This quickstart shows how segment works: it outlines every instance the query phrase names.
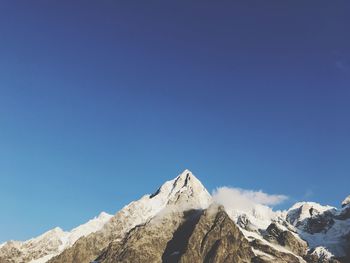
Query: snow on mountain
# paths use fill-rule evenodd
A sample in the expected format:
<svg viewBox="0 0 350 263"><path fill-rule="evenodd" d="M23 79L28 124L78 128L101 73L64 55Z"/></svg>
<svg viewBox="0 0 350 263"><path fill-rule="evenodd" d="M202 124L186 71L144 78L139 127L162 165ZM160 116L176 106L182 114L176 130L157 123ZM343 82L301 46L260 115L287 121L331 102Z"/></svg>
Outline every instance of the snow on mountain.
<svg viewBox="0 0 350 263"><path fill-rule="evenodd" d="M201 183L189 170L186 170L174 179L166 182L154 193L145 195L138 200L130 203L124 207L112 217L110 221L104 225L101 230L86 237L81 239L68 251L67 250L57 257L53 258L50 262L76 262L77 260L81 262L90 262L100 255L96 253L103 250L112 242L121 242L126 236L128 232L136 227L162 221L163 219L171 217L172 214L180 215L184 211L194 209L205 209L211 204L212 200L211 196ZM81 249L87 246L91 246L88 251Z"/></svg>
<svg viewBox="0 0 350 263"><path fill-rule="evenodd" d="M334 250L340 246L340 238L349 228L348 223L342 219L333 223L333 219L338 213L334 207L326 206L311 202L299 202L287 211L274 211L268 206L257 203L242 206L240 199L226 198L227 202L223 204L228 215L239 227L245 236L252 244L255 254L275 258L287 257L293 262L306 262L302 257L306 251L308 246L303 239L309 242L312 254L322 257L333 257L333 255L343 255L343 249ZM166 182L153 194L145 195L140 199L129 204L119 211L92 239L97 241L102 246L93 250L98 251L107 246L112 241L121 242L128 232L136 226L145 226L151 222L155 223L155 218L162 218L162 214L172 215L166 212L183 211L190 209L206 209L214 200L201 183L189 170L186 170L174 179ZM60 262L68 257L70 263L72 253L68 253L52 262ZM73 255L79 255L81 246L77 246ZM88 257L92 260L99 255L89 253ZM236 202L240 203L242 209L237 209L237 205L230 206ZM88 238L80 245L90 244ZM322 236L328 231L330 235ZM332 248L332 242L336 244ZM326 243L321 241L326 239Z"/></svg>
<svg viewBox="0 0 350 263"><path fill-rule="evenodd" d="M287 219L290 223L294 225L294 226L303 222L304 220L316 215L322 214L326 212L326 211L333 212L337 209L336 208L331 206L324 206L314 202L299 202L295 204L287 211Z"/></svg>
<svg viewBox="0 0 350 263"><path fill-rule="evenodd" d="M112 215L108 214L104 212L101 212L98 217L94 217L96 218L90 220L86 223L75 228L71 230L64 240L64 247L68 247L74 244L80 237L89 235L89 234L97 231L101 229L105 224L107 222L112 218Z"/></svg>
<svg viewBox="0 0 350 263"><path fill-rule="evenodd" d="M23 262L38 263L45 262L54 256L58 254L75 243L75 241L81 237L97 231L102 228L105 223L110 220L112 216L102 212L99 216L76 228L75 228L69 232L64 231L58 227L54 228L35 238L33 238L24 242L16 241L10 241L1 245L0 250L0 259L4 257L14 250L18 252L18 262Z"/></svg>
<svg viewBox="0 0 350 263"><path fill-rule="evenodd" d="M59 228L55 228L37 237L24 242L12 241L0 245L0 262L4 255L18 257L14 262L45 263L55 256L60 255L52 262L58 262L75 260L71 255L79 255L84 256L84 260L89 259L93 260L98 256L97 252L101 251L113 241L120 242L130 230L137 226L146 225L151 222L156 225L157 220L179 214L184 211L194 209L206 209L214 202L221 200L211 196L202 184L188 169L173 179L166 182L154 193L145 195L138 200L132 202L124 207L114 216L104 213L82 225L67 232ZM305 262L302 257L308 247L309 253L323 259L328 259L336 256L340 257L345 256L348 244L343 240L350 240L350 210L348 196L343 203L343 208L339 210L330 206L325 206L312 202L299 202L286 211L274 211L266 205L252 202L246 202L237 196L233 198L225 196L222 203L228 216L235 222L246 238L251 243L254 254L268 259L282 257L287 257L294 262ZM76 252L62 255L69 247ZM88 251L80 251L87 246L97 246ZM86 237L77 242L82 236Z"/></svg>
<svg viewBox="0 0 350 263"><path fill-rule="evenodd" d="M145 222L166 208L172 207L177 209L184 210L189 207L194 208L207 208L211 202L211 196L197 178L190 172L190 171L186 170L174 179L166 182L153 194L143 196L140 200L132 202L119 211L114 219L124 224L119 232L121 236L134 227ZM37 237L24 242L12 241L1 244L0 251L0 260L3 253L6 254L9 250L14 249L18 250L22 258L32 258L32 261L24 260L25 262L36 263L45 262L65 249L71 246L81 237L100 230L114 216L102 212L99 216L78 227L73 229L69 233L57 227ZM105 231L109 231L108 226Z"/></svg>
<svg viewBox="0 0 350 263"><path fill-rule="evenodd" d="M346 237L350 232L350 219L345 220L341 220L333 219L334 222L330 228L324 231L317 233L313 233L313 234L300 230L298 232L301 238L302 238L308 242L310 249L314 249L312 248L319 249L315 251L321 251L325 256L329 256L334 255L340 257L346 256L346 249L345 243Z"/></svg>
<svg viewBox="0 0 350 263"><path fill-rule="evenodd" d="M315 255L321 259L329 259L335 257L344 257L349 244L345 241L350 238L350 210L347 205L341 210L337 210L335 207L322 205L314 202L301 202L294 204L291 208L286 211L274 211L270 208L260 204L256 204L240 209L234 204L237 200L233 199L223 204L227 213L230 217L239 227L248 240L252 242L255 240L280 252L287 253L285 248L267 240L269 234L265 231L273 224L282 231L287 231L292 235L302 244L303 240L307 241L311 254ZM265 252L254 249L255 254L262 254ZM303 263L303 259L298 259Z"/></svg>
<svg viewBox="0 0 350 263"><path fill-rule="evenodd" d="M330 259L330 258L334 257L334 255L328 251L325 247L321 246L318 246L320 247L316 247L313 251L312 254L315 255L322 260Z"/></svg>
<svg viewBox="0 0 350 263"><path fill-rule="evenodd" d="M211 196L201 183L189 170L186 170L172 180L165 182L155 193L144 195L141 199L132 202L121 209L113 218L111 224L108 224L103 230L106 232L111 231L115 231L115 225L118 225L118 236L123 237L127 231L138 225L143 224L161 212L165 212L169 209L185 210L189 208L201 208L203 209L208 207L212 201Z"/></svg>
<svg viewBox="0 0 350 263"><path fill-rule="evenodd" d="M233 222L235 222L245 237L250 243L254 253L258 257L264 262L272 262L279 258L286 258L287 262L293 262L306 263L301 256L305 251L306 242L300 239L296 233L294 227L288 223L285 219L286 212L278 211L274 211L266 205L262 204L255 198L249 198L254 195L255 191L243 191L239 189L222 187L218 190L214 191L214 200L224 206L226 212ZM287 197L280 195L269 195L259 191L259 192L270 199L284 199ZM284 244L288 244L287 248Z"/></svg>
<svg viewBox="0 0 350 263"><path fill-rule="evenodd" d="M181 206L181 208L186 209L187 204L192 208L201 208L203 209L208 207L212 201L211 196L202 184L189 170L186 170L176 178L172 180L167 182L155 193L150 196L150 198L155 198L159 200L163 200L163 205Z"/></svg>
<svg viewBox="0 0 350 263"><path fill-rule="evenodd" d="M276 213L272 211L272 209L266 206L258 204L256 204L253 208L247 211L244 211L232 209L228 207L225 207L225 210L232 220L238 224L240 226L244 225L246 229L247 228L248 228L253 231L257 231L260 229L266 229L271 223L273 219L277 217Z"/></svg>
<svg viewBox="0 0 350 263"><path fill-rule="evenodd" d="M339 218L339 215L345 215L346 206L342 210L338 210L334 207L330 206L325 206L312 202L300 202L291 207L287 212L286 220L292 224L297 228L299 236L303 239L307 241L312 253L317 255L321 258L327 259L333 257L333 256L342 257L346 256L346 251L347 249L345 241L350 232L350 218Z"/></svg>
<svg viewBox="0 0 350 263"><path fill-rule="evenodd" d="M342 207L344 207L348 205L349 203L350 205L350 195L348 196L344 199L342 203Z"/></svg>

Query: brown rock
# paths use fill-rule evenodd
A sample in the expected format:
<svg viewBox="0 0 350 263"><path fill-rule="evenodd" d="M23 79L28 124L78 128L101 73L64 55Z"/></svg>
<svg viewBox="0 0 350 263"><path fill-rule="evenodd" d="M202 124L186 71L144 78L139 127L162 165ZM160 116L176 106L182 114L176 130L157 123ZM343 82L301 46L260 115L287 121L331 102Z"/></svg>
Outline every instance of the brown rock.
<svg viewBox="0 0 350 263"><path fill-rule="evenodd" d="M284 231L278 227L275 223L273 223L269 225L269 226L266 230L267 234L264 235L264 238L270 242L279 244L280 245L287 248L287 249L296 254L302 256L306 254L308 248L306 242L297 237L291 232L287 230Z"/></svg>
<svg viewBox="0 0 350 263"><path fill-rule="evenodd" d="M235 224L228 216L222 207L216 208L212 206L203 213L194 229L192 234L188 241L188 245L185 253L181 257L179 262L183 263L202 262L211 262L215 263L232 262L238 263L242 262L251 262L254 255L249 245L249 243Z"/></svg>

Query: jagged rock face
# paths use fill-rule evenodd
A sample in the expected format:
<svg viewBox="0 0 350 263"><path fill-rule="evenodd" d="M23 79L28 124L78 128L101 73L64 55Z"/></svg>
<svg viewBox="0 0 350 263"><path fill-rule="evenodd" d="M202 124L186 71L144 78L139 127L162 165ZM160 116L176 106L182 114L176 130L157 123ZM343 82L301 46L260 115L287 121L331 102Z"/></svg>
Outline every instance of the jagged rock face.
<svg viewBox="0 0 350 263"><path fill-rule="evenodd" d="M298 230L298 234L302 239L307 240L310 250L307 256L307 261L314 262L316 257L318 262L336 262L335 260L342 262L350 262L349 259L350 251L347 247L346 237L349 232L350 234L350 215L349 205L344 206L342 209L337 209L327 206L322 206L318 204L310 202L306 202L302 203L298 203L289 210L286 217L287 220L295 225Z"/></svg>
<svg viewBox="0 0 350 263"><path fill-rule="evenodd" d="M20 259L22 260L24 255L23 254L20 249L20 244L19 242L15 242L11 241L9 242L8 242L1 247L0 254L0 263L8 263L17 262L14 260L18 259Z"/></svg>
<svg viewBox="0 0 350 263"><path fill-rule="evenodd" d="M252 225L247 215L242 214L237 217L236 224L242 229L244 229L251 232L257 232L256 229Z"/></svg>
<svg viewBox="0 0 350 263"><path fill-rule="evenodd" d="M325 212L324 214L315 216L305 220L305 222L301 223L304 225L303 230L307 232L312 234L316 233L320 233L322 231L327 232L327 230L333 226L334 222L333 216L329 213Z"/></svg>
<svg viewBox="0 0 350 263"><path fill-rule="evenodd" d="M343 262L350 262L350 231L344 236L345 248L346 254L343 259Z"/></svg>
<svg viewBox="0 0 350 263"><path fill-rule="evenodd" d="M310 202L297 203L287 211L274 211L270 208L259 204L247 210L239 210L229 206L224 208L214 204L211 196L197 178L190 171L186 170L174 179L165 183L155 192L127 205L111 218L93 223L89 222L69 232L65 232L57 228L29 241L23 242L10 242L0 245L0 263L88 263L93 262L102 263L127 262L134 263L163 262L167 263L180 262L184 263L219 262L286 263L350 263L350 203L346 202L342 209L338 209Z"/></svg>
<svg viewBox="0 0 350 263"><path fill-rule="evenodd" d="M350 219L350 205L345 205L347 206L344 206L340 213L333 218L337 219L342 220Z"/></svg>
<svg viewBox="0 0 350 263"><path fill-rule="evenodd" d="M250 242L251 247L255 249L256 251L260 251L258 258L254 261L257 263L300 263L301 259L295 255L287 251L287 250L283 251L272 246L258 239L254 240Z"/></svg>
<svg viewBox="0 0 350 263"><path fill-rule="evenodd" d="M116 247L119 243L132 228L135 231L139 231L137 226L141 226L156 216L169 209L180 213L186 210L207 208L212 201L210 195L198 179L194 177L190 171L186 170L174 180L169 181L164 184L152 195L146 195L139 200L131 203L125 207L119 212L105 225L103 229L79 240L70 248L66 250L58 256L48 261L51 263L89 263L101 255L105 248L112 244ZM175 220L180 224L182 220ZM160 233L166 230L159 229ZM148 227L146 231L152 231Z"/></svg>
<svg viewBox="0 0 350 263"><path fill-rule="evenodd" d="M65 250L59 255L55 257L48 261L53 263L64 262L89 262L93 260L111 240L109 235L105 237L99 232L82 238L77 241L74 246L69 248Z"/></svg>
<svg viewBox="0 0 350 263"><path fill-rule="evenodd" d="M289 222L298 228L302 230L311 234L318 233L322 231L327 231L334 224L333 215L333 209L330 207L323 207L317 204L309 203L305 203L299 207L289 210L286 218L288 222Z"/></svg>
<svg viewBox="0 0 350 263"><path fill-rule="evenodd" d="M66 248L74 244L76 240L85 235L87 235L100 229L112 216L102 212L99 216L76 228L75 228L68 233L57 227L37 237L24 242L8 242L0 247L0 263L6 262L23 263L23 262L38 263L45 262L54 256L59 254Z"/></svg>
<svg viewBox="0 0 350 263"><path fill-rule="evenodd" d="M289 250L298 255L302 256L306 254L307 250L307 243L294 235L293 233L287 230L284 231L278 227L275 223L272 223L266 230L267 233L263 237L270 242L275 243L287 248Z"/></svg>
<svg viewBox="0 0 350 263"><path fill-rule="evenodd" d="M176 262L186 263L199 262L211 262L215 263L226 262L234 262L238 263L249 262L254 258L254 254L251 249L248 242L235 224L228 216L224 210L215 206L204 211L200 210L191 210L184 212L180 215L171 213L166 215L162 215L161 218L156 217L145 225L139 226L129 232L127 236L121 241L111 243L105 251L94 261L99 263L136 262L152 263L163 262L169 263Z"/></svg>
<svg viewBox="0 0 350 263"><path fill-rule="evenodd" d="M96 262L106 263L119 262L133 263L134 262L156 262L169 262L164 259L172 256L172 251L169 255L169 251L176 245L180 245L176 249L181 252L181 249L185 249L183 245L186 241L186 236L196 222L202 210L191 210L183 212L172 212L163 214L154 218L145 224L132 229L123 240L111 243L107 248L96 260Z"/></svg>
<svg viewBox="0 0 350 263"><path fill-rule="evenodd" d="M228 262L237 262L235 263L251 262L255 256L250 247L249 243L236 225L228 216L222 207L217 208L211 206L208 210L204 211L194 229L188 241L187 248L184 254L180 255L180 260L178 261L182 263L203 262L211 262L215 263ZM171 260L164 262L172 262Z"/></svg>
<svg viewBox="0 0 350 263"><path fill-rule="evenodd" d="M304 256L304 259L309 263L339 263L341 262L333 258L330 258L329 253L326 249L322 247L319 247L315 249L311 249L308 254ZM346 262L348 261L343 261Z"/></svg>
<svg viewBox="0 0 350 263"><path fill-rule="evenodd" d="M0 250L0 263L7 262L28 262L35 259L43 257L51 253L57 253L59 250L59 248L62 244L61 236L63 232L60 228L56 228L46 233L37 239L30 240L26 242L7 242Z"/></svg>

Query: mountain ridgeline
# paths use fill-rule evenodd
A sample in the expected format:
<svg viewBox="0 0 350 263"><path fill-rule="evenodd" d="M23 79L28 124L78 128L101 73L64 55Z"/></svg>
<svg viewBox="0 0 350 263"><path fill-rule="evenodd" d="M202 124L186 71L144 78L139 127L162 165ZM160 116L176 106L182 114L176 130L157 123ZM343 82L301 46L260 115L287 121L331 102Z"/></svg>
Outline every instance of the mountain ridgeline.
<svg viewBox="0 0 350 263"><path fill-rule="evenodd" d="M310 202L298 202L288 210L274 212L269 208L261 205L242 211L217 204L199 180L190 171L186 170L176 178L163 184L154 194L146 195L124 207L113 216L104 213L69 232L56 228L28 241L9 241L0 245L0 263L112 263L116 262L135 263L154 263L158 262L175 263L230 263L273 263L350 263L350 197L346 198L339 209Z"/></svg>

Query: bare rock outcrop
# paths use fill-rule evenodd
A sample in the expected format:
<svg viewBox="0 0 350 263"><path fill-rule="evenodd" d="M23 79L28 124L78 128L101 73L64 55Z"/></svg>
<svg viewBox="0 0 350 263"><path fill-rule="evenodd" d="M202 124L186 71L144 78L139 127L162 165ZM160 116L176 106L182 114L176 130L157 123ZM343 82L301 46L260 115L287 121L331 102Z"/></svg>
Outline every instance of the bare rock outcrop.
<svg viewBox="0 0 350 263"><path fill-rule="evenodd" d="M237 262L235 263L251 262L255 256L247 240L236 225L228 216L222 207L216 207L213 205L203 213L195 227L192 234L189 239L186 251L180 258L179 262L183 263L200 262L215 262L219 263L224 262Z"/></svg>
<svg viewBox="0 0 350 263"><path fill-rule="evenodd" d="M307 252L308 247L306 242L298 237L290 231L288 230L283 230L278 227L275 223L273 223L269 225L269 226L266 230L267 233L263 237L270 242L278 244L284 247L295 254L301 256L305 255Z"/></svg>

